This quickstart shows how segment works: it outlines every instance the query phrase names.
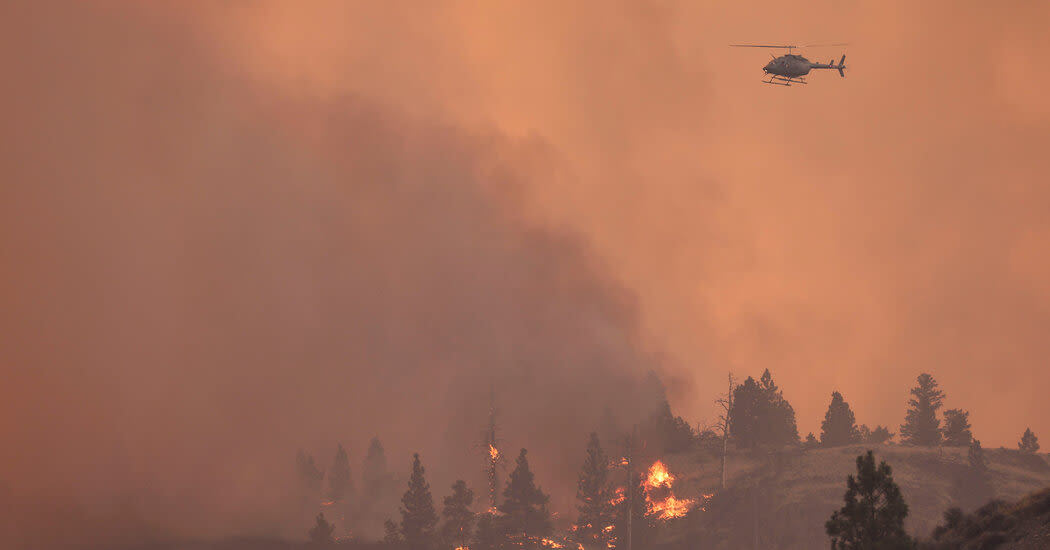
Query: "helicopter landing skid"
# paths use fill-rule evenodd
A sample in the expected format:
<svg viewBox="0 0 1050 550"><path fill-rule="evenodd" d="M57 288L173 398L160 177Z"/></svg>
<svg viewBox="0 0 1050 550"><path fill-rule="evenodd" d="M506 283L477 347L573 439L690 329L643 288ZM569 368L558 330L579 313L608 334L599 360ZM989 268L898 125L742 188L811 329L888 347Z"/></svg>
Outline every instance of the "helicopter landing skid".
<svg viewBox="0 0 1050 550"><path fill-rule="evenodd" d="M764 83L777 85L788 86L792 84L808 84L805 80L801 78L795 78L785 77L777 75L771 75L769 80L763 81Z"/></svg>

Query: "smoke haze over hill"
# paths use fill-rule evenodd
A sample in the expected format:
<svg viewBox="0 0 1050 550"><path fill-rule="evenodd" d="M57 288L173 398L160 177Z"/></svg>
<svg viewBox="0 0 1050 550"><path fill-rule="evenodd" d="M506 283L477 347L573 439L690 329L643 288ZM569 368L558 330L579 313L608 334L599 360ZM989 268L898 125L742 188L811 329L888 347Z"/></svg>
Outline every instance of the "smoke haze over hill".
<svg viewBox="0 0 1050 550"><path fill-rule="evenodd" d="M0 150L5 182L0 188L0 344L5 382L0 388L0 478L10 496L31 492L99 507L120 497L154 522L202 534L272 529L297 448L308 449L326 466L338 440L348 445L356 466L373 434L383 439L393 469L407 471L411 451L421 450L439 494L453 478L481 474L474 445L485 422L490 384L498 393L502 434L510 448L529 447L541 485L571 485L588 432L608 409L644 407L631 388L652 368L667 382L674 410L694 423L710 419L727 370L754 376L769 367L799 414L800 432L816 431L832 390L842 391L862 423L899 425L916 374L931 371L948 394L947 404L971 410L975 435L988 446L1013 445L1026 425L1050 434L1050 404L1033 389L1049 385L1050 271L1049 111L1044 103L1047 5L964 7L945 1L715 7L695 3L593 2L518 4L315 2L308 7L275 1L244 4L121 3L4 7L0 58L8 72ZM818 73L804 89L769 89L758 82L765 54L727 49L730 41L849 40L847 78Z"/></svg>

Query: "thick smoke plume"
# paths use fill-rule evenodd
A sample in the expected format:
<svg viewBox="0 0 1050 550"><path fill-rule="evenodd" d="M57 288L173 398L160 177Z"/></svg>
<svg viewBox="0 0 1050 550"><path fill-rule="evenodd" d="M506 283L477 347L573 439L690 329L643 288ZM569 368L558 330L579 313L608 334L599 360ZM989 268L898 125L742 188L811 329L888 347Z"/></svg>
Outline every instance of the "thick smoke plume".
<svg viewBox="0 0 1050 550"><path fill-rule="evenodd" d="M27 7L12 19L21 30L12 97L7 97L2 225L5 383L1 390L4 499L47 514L16 526L22 530L58 521L83 542L107 516L123 522L96 536L129 536L127 508L145 524L183 535L273 532L302 536L300 525L285 525L296 450L305 448L327 467L337 442L345 444L358 465L373 434L382 438L393 470L407 470L413 450L421 452L438 496L459 476L483 486L478 451L493 389L506 453L528 446L541 484L555 490L557 507L564 508L576 467L588 432L609 412L623 420L643 409L633 388L655 361L640 349L633 298L602 271L583 240L528 220L525 186L530 178L557 177L559 160L545 145L420 119L352 94L324 99L271 91L208 54L204 37L158 16L68 5L62 13ZM29 495L44 495L53 508L27 505Z"/></svg>

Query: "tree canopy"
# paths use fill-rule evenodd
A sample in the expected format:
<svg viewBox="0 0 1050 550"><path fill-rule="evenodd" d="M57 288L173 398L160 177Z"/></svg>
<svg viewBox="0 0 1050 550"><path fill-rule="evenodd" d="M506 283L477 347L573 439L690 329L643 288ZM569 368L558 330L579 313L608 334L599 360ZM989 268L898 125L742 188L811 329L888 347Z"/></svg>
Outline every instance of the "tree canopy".
<svg viewBox="0 0 1050 550"><path fill-rule="evenodd" d="M452 486L452 494L443 498L443 511L444 523L441 528L442 538L446 545L455 548L464 547L468 545L472 537L472 529L474 521L474 513L470 510L474 497L473 491L469 489L463 480L457 480Z"/></svg>
<svg viewBox="0 0 1050 550"><path fill-rule="evenodd" d="M613 523L612 491L609 484L609 461L602 448L597 434L592 432L587 446L585 459L578 479L577 504L578 515L576 536L577 542L605 547L610 534L604 529Z"/></svg>
<svg viewBox="0 0 1050 550"><path fill-rule="evenodd" d="M1018 449L1022 452L1032 454L1037 453L1040 447L1037 438L1030 428L1027 427L1018 445Z"/></svg>
<svg viewBox="0 0 1050 550"><path fill-rule="evenodd" d="M549 498L534 482L534 476L529 467L526 449L522 448L516 462L516 467L511 473L503 494L504 500L497 508L504 516L500 518L505 528L505 532L512 538L520 541L525 548L538 547L540 538L549 536L552 529L551 517L547 505Z"/></svg>
<svg viewBox="0 0 1050 550"><path fill-rule="evenodd" d="M905 422L900 428L901 439L903 443L922 446L937 446L941 441L940 421L937 417L937 410L941 407L944 397L944 393L938 389L938 385L931 375L924 373L917 378L918 385L909 391L914 397L909 402L910 408L907 412Z"/></svg>
<svg viewBox="0 0 1050 550"><path fill-rule="evenodd" d="M783 396L782 392L773 381L770 373L767 368L758 382L750 376L733 390L733 409L730 420L730 433L739 446L754 449L761 447L775 447L798 444L799 440L794 410Z"/></svg>
<svg viewBox="0 0 1050 550"><path fill-rule="evenodd" d="M421 464L419 454L415 453L413 458L412 473L409 480L407 490L402 498L401 517L401 534L408 547L415 549L421 549L430 548L434 541L434 529L438 521L429 485L424 478L425 470Z"/></svg>
<svg viewBox="0 0 1050 550"><path fill-rule="evenodd" d="M859 442L861 438L860 433L856 424L854 413L838 391L832 393L832 399L822 423L820 441L822 446L831 447L847 445Z"/></svg>
<svg viewBox="0 0 1050 550"><path fill-rule="evenodd" d="M899 488L892 478L892 469L884 460L876 466L873 452L869 450L865 455L858 456L856 460L857 474L847 476L847 490L844 496L844 507L834 512L825 525L826 531L831 538L831 550L882 550L914 548L915 543L904 530L904 521L909 511Z"/></svg>
<svg viewBox="0 0 1050 550"><path fill-rule="evenodd" d="M951 446L962 447L967 446L971 443L972 437L971 426L968 421L969 412L958 409L948 409L944 413L943 443L947 446Z"/></svg>

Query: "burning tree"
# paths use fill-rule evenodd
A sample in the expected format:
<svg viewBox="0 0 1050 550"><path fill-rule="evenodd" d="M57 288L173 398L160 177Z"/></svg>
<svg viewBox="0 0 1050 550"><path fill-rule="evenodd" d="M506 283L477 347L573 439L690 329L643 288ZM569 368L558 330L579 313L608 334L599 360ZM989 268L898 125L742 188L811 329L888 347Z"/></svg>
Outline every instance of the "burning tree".
<svg viewBox="0 0 1050 550"><path fill-rule="evenodd" d="M499 521L504 525L507 536L525 548L540 548L543 538L550 536L552 529L551 517L547 505L549 498L534 482L534 477L527 460L527 450L522 448L503 494L505 500L497 509L503 514Z"/></svg>
<svg viewBox="0 0 1050 550"><path fill-rule="evenodd" d="M575 538L579 543L606 546L610 539L614 517L613 510L613 493L610 489L608 475L609 466L607 458L601 447L597 433L592 433L587 447L587 455L579 477L577 495L579 516L575 530L576 534Z"/></svg>
<svg viewBox="0 0 1050 550"><path fill-rule="evenodd" d="M430 548L434 540L434 529L438 521L429 486L424 477L425 471L420 462L419 454L415 452L413 461L412 472L408 485L408 489L402 498L402 507L400 511L402 516L401 529L401 534L408 547L414 550Z"/></svg>
<svg viewBox="0 0 1050 550"><path fill-rule="evenodd" d="M442 527L442 538L446 545L456 548L466 547L471 539L472 529L474 521L474 514L470 509L475 494L468 488L463 480L458 480L452 487L453 493L443 499L444 507L442 513L445 521Z"/></svg>
<svg viewBox="0 0 1050 550"><path fill-rule="evenodd" d="M650 467L646 477L643 482L645 490L645 497L651 509L652 514L658 519L667 520L685 516L696 502L692 499L679 499L674 495L672 487L675 478L667 469L664 463L658 460Z"/></svg>

